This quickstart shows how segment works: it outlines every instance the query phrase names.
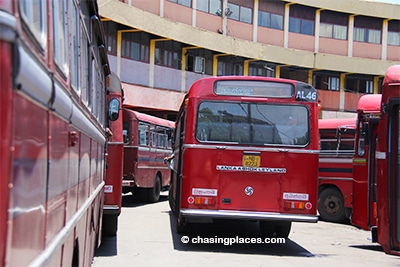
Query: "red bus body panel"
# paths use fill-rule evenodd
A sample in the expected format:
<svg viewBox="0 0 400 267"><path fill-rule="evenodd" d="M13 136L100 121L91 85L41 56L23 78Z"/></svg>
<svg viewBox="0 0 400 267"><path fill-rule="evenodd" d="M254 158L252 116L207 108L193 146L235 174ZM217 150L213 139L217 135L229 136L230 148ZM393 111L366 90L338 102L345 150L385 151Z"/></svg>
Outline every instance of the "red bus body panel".
<svg viewBox="0 0 400 267"><path fill-rule="evenodd" d="M10 193L9 186L11 182L12 172L12 166L11 159L9 156L9 145L12 139L12 134L13 122L10 110L12 107L12 83L11 79L12 75L12 69L10 68L12 59L11 56L11 44L7 42L0 40L0 74L1 86L0 109L0 120L2 125L0 128L0 164L2 173L2 177L0 180L0 255L0 265L4 264L5 253L6 249L6 239L8 228L7 220L4 218L8 218L9 195Z"/></svg>
<svg viewBox="0 0 400 267"><path fill-rule="evenodd" d="M181 114L185 114L184 123L178 121L183 119L178 117L177 130L185 133L181 148L175 147L174 169L178 169L181 163L182 172L180 179L174 174L172 183L174 187L171 194L175 200L181 200L176 205L176 211L179 218L187 218L188 220L221 218L290 221L304 221L313 222L317 220L316 214L317 202L318 142L318 110L316 102L297 102L293 99L276 98L272 99L266 98L227 96L219 97L209 88L214 88L214 81L227 80L231 81L248 79L259 81L288 82L294 84L292 80L276 79L261 77L217 77L201 79L195 82L188 92L181 109ZM195 138L197 111L202 101L217 101L250 103L297 104L305 105L309 111L311 124L309 131L316 134L311 134L310 143L300 149L292 147L267 145L263 146L245 146L240 144L212 143L200 142ZM244 154L256 154L260 156L260 168L256 169L242 168ZM307 208L299 209L288 207L288 199L295 201L303 200ZM208 203L196 203L195 198L205 196ZM185 126L184 130L178 128L178 123ZM176 185L179 179L180 183Z"/></svg>
<svg viewBox="0 0 400 267"><path fill-rule="evenodd" d="M356 136L356 147L353 162L353 201L352 224L365 230L369 230L371 227L376 225L376 214L374 214L374 203L372 193L373 182L371 179L370 172L374 173L373 167L374 163L375 145L373 141L376 137L377 133L375 125L371 118L379 116L380 112L381 95L373 94L375 95L365 95L360 98L358 105L358 122ZM361 132L362 132L363 123L370 128L370 135L366 137L362 136Z"/></svg>
<svg viewBox="0 0 400 267"><path fill-rule="evenodd" d="M124 143L123 178L124 176L123 187L130 188L130 190L134 188L150 188L154 187L155 179L157 175L161 176L162 187L165 188L170 185L170 172L167 166L164 162L164 158L170 155L172 151L172 148L158 147L155 144L151 145L139 145L140 139L138 134L139 130L138 128L139 122L142 122L152 126L160 126L168 129L172 129L175 127L173 122L149 115L125 108L124 107L123 112L124 129L127 131L129 141ZM147 134L148 142L153 142L148 135Z"/></svg>
<svg viewBox="0 0 400 267"><path fill-rule="evenodd" d="M79 58L93 58L90 73L87 78L87 86L97 98L98 102L93 103L91 99L85 103L80 90L71 86L70 73L71 54L69 54L70 27L63 27L62 34L54 23L54 11L67 10L66 2L60 1L57 6L45 1L36 2L28 1L0 1L0 121L0 162L1 166L0 187L0 266L90 266L94 255L94 250L100 243L100 234L103 198L105 143L104 115L105 103L105 78L109 72L107 55L94 49L89 53L82 50ZM101 25L92 20L87 25L91 27L86 41L89 46L97 48L105 44ZM97 1L85 1L86 11L77 6L75 16L71 13L69 18L79 20L80 16L98 17ZM53 33L61 34L55 46L53 40ZM67 18L67 12L62 12L61 17ZM35 23L30 23L33 18Z"/></svg>
<svg viewBox="0 0 400 267"><path fill-rule="evenodd" d="M379 245L380 243L386 253L400 256L400 139L399 135L400 129L400 69L400 65L395 65L387 69L383 84L382 93L382 105L384 109L378 128L378 137L379 139L376 158L378 171L377 180L377 214L378 218L377 225L377 238Z"/></svg>
<svg viewBox="0 0 400 267"><path fill-rule="evenodd" d="M105 179L104 202L104 212L111 215L119 215L121 211L122 191L123 161L123 134L122 132L123 128L122 105L123 99L121 85L119 80L115 73L111 73L108 89L107 102L109 104L111 100L116 99L119 101L119 117L115 120L109 120L110 137L108 138L107 149L107 160L106 158L107 165Z"/></svg>
<svg viewBox="0 0 400 267"><path fill-rule="evenodd" d="M352 209L352 196L353 192L352 188L353 184L353 165L352 161L354 149L354 144L351 152L349 149L344 152L339 148L335 147L329 148L322 147L319 157L319 166L318 179L319 193L320 193L327 188L335 188L339 190L343 197L344 203L344 207L348 209ZM338 135L338 131L341 129L351 130L355 131L356 123L356 118L340 118L336 119L319 119L319 129L321 146L325 139L326 138L332 139L334 144L337 145ZM354 133L342 133L349 138L353 138L353 144L354 142Z"/></svg>

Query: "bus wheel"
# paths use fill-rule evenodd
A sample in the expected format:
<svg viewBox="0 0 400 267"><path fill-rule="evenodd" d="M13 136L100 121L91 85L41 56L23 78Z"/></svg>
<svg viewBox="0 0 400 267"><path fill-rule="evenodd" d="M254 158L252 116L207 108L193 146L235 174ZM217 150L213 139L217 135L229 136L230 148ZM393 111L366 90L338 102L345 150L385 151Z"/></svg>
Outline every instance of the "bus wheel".
<svg viewBox="0 0 400 267"><path fill-rule="evenodd" d="M342 195L338 189L330 187L322 191L319 196L318 206L318 210L320 214L321 219L325 221L336 222L342 222L346 219L345 214L344 200Z"/></svg>
<svg viewBox="0 0 400 267"><path fill-rule="evenodd" d="M155 181L154 186L155 187L146 189L146 201L150 203L154 203L158 202L160 198L161 186L161 177L158 175L157 174Z"/></svg>

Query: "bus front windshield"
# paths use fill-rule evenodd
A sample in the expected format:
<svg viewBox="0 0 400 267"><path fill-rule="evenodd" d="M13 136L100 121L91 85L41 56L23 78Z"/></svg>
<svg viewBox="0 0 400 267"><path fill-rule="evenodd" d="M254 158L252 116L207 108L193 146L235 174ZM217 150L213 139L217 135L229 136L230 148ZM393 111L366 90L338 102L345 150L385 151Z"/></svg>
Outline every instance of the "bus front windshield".
<svg viewBox="0 0 400 267"><path fill-rule="evenodd" d="M204 101L200 103L197 116L196 139L200 142L215 142L230 143L252 145L274 145L297 146L306 146L309 142L309 113L307 107L302 105L280 104L235 102L209 101Z"/></svg>

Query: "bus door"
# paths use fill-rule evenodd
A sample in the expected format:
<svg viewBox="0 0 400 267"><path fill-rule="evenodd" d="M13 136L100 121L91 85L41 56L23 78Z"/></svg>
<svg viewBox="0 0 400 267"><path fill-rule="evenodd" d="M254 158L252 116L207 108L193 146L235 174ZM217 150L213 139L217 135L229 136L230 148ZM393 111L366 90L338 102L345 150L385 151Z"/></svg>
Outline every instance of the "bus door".
<svg viewBox="0 0 400 267"><path fill-rule="evenodd" d="M175 216L178 216L180 208L181 192L181 187L182 171L183 165L182 158L184 139L185 120L186 114L185 109L180 115L177 121L175 132L173 147L173 153L174 159L171 163L170 167L171 171L171 178L169 192L169 204L171 209Z"/></svg>
<svg viewBox="0 0 400 267"><path fill-rule="evenodd" d="M377 128L379 119L377 118L366 116L359 120L357 128L356 151L353 160L353 207L351 221L352 224L365 230L369 230L376 225L376 204L376 159L375 155L378 130ZM374 233L372 237L376 241L376 236Z"/></svg>
<svg viewBox="0 0 400 267"><path fill-rule="evenodd" d="M389 208L393 211L390 212L391 216L389 216L390 238L390 244L391 250L394 250L400 253L400 132L400 118L399 99L397 98L394 102L398 104L392 109L393 118L392 119L392 126L393 127L389 128L390 132L390 139L392 146L392 155L389 155L390 159L388 163L390 167L390 172L388 176L389 180L389 188L392 188L392 192L389 193Z"/></svg>
<svg viewBox="0 0 400 267"><path fill-rule="evenodd" d="M400 112L399 105L400 101L398 97L393 99L388 103L387 112L388 124L379 126L385 129L379 133L387 132L387 135L385 136L386 140L382 142L386 148L386 152L378 152L378 160L381 167L379 170L381 175L378 179L378 195L379 199L378 206L378 241L382 246L385 252L396 255L400 255L400 132ZM382 146L380 146L381 151L383 151Z"/></svg>

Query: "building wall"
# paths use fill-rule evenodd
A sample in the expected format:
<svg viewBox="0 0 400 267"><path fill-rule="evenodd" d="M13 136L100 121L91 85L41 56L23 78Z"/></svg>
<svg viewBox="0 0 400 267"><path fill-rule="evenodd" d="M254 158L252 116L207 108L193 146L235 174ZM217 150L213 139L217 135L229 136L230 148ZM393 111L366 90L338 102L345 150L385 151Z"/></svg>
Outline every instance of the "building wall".
<svg viewBox="0 0 400 267"><path fill-rule="evenodd" d="M314 50L315 38L316 37L307 35L295 33L290 33L289 36L290 36L288 44L289 48L298 49L300 50L313 52Z"/></svg>
<svg viewBox="0 0 400 267"><path fill-rule="evenodd" d="M164 1L164 16L166 19L170 19L172 21L184 23L190 25L192 25L192 9L188 7L180 5L175 4L168 1Z"/></svg>
<svg viewBox="0 0 400 267"><path fill-rule="evenodd" d="M348 54L348 41L346 40L341 40L329 38L325 38L321 37L319 39L320 43L319 44L319 48L318 52L320 53L329 54L334 54L343 56L347 56Z"/></svg>
<svg viewBox="0 0 400 267"><path fill-rule="evenodd" d="M261 43L258 37L258 42L253 42L249 39L233 38L235 37L220 34L214 31L207 31L190 25L169 20L154 14L145 12L133 6L129 6L116 0L99 0L100 13L105 17L110 18L115 18L116 22L126 25L130 25L135 28L157 35L169 38L195 46L203 47L207 49L220 52L249 58L258 59L279 63L285 65L291 65L313 69L325 69L353 73L358 73L374 75L383 75L387 67L397 63L390 60L382 60L376 57L375 47L373 47L373 62L370 57L366 58L358 57L350 57L338 55L318 53L314 54L314 51L309 51L290 48L286 48L281 46ZM395 58L400 52L400 46L391 50L395 50ZM297 34L288 33L289 42ZM276 38L265 38L272 42L276 42ZM217 16L209 14L213 18ZM398 8L400 15L400 4Z"/></svg>
<svg viewBox="0 0 400 267"><path fill-rule="evenodd" d="M366 43L358 42L354 42L353 49L353 56L356 57L364 58L377 59L377 60L381 59L382 46L377 44Z"/></svg>
<svg viewBox="0 0 400 267"><path fill-rule="evenodd" d="M393 46L384 44L374 44L320 37L309 35L289 32L286 26L282 31L237 21L197 10L165 0L99 0L100 15L121 24L158 36L186 44L189 47L200 47L220 54L236 56L251 60L263 60L282 67L281 73L290 78L306 81L310 81L311 75L309 71L318 70L323 70L340 73L354 73L374 76L374 82L378 78L383 76L389 65L400 64L400 46ZM118 66L121 71L120 75L123 82L155 88L165 89L183 93L187 90L194 81L207 75L140 62L125 59L117 60L113 58L109 61ZM357 15L370 16L379 18L400 20L400 5L377 4L368 1L346 0L327 1L313 0L297 0L291 4L300 4L313 7L317 9L325 9ZM339 91L319 90L319 96L324 108L330 111L354 111L357 102L361 94L345 92L343 84ZM303 70L291 71L290 66Z"/></svg>

